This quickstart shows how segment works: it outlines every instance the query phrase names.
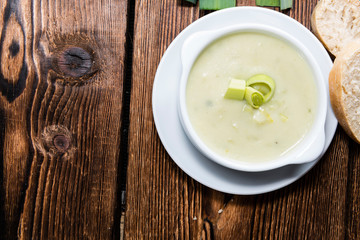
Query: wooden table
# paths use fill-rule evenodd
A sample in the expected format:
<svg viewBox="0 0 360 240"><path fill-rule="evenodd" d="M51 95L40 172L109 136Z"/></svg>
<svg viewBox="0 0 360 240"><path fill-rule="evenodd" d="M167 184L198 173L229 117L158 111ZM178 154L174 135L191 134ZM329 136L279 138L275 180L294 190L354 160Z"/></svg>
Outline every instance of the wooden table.
<svg viewBox="0 0 360 240"><path fill-rule="evenodd" d="M180 0L106 0L102 1L88 0L57 1L1 0L0 5L0 223L0 239L143 239L360 239L360 147L338 127L333 141L324 157L309 173L291 185L270 193L251 196L240 196L221 193L204 186L187 176L170 158L159 139L152 116L151 94L155 73L161 57L174 38L186 27L197 19L209 13ZM310 28L310 15L318 0L295 1L293 9L283 12ZM255 5L255 0L237 0L237 6Z"/></svg>

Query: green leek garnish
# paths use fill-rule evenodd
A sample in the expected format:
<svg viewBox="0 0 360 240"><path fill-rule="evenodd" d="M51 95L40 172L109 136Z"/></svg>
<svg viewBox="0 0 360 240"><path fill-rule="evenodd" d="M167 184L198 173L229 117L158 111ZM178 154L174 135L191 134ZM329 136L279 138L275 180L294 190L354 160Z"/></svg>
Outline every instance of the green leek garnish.
<svg viewBox="0 0 360 240"><path fill-rule="evenodd" d="M280 9L283 10L290 8L292 8L293 2L293 0L280 0Z"/></svg>
<svg viewBox="0 0 360 240"><path fill-rule="evenodd" d="M280 7L280 0L256 0L256 5L259 6L267 6Z"/></svg>
<svg viewBox="0 0 360 240"><path fill-rule="evenodd" d="M235 7L236 5L236 0L199 0L199 8L203 10L217 10L230 7ZM293 0L256 0L256 5L259 6L263 6L280 7L281 10L286 10L284 9L292 8L293 2ZM184 0L186 1L195 4L197 3L197 0Z"/></svg>
<svg viewBox="0 0 360 240"><path fill-rule="evenodd" d="M217 10L236 6L236 0L199 0L199 8L202 10Z"/></svg>
<svg viewBox="0 0 360 240"><path fill-rule="evenodd" d="M237 100L241 100L245 99L248 103L248 104L254 108L259 108L263 104L269 101L273 97L275 89L275 83L273 79L267 75L263 74L257 74L246 80L237 79L233 78L231 79L226 92L224 95L224 98Z"/></svg>
<svg viewBox="0 0 360 240"><path fill-rule="evenodd" d="M264 95L264 103L268 102L272 97L274 95L275 89L275 83L273 79L269 76L264 74L258 74L253 76L246 81L246 85L255 89L260 92Z"/></svg>
<svg viewBox="0 0 360 240"><path fill-rule="evenodd" d="M230 99L243 100L244 98L245 93L246 81L244 80L236 79L232 78L230 81L228 88L224 96L224 98Z"/></svg>
<svg viewBox="0 0 360 240"><path fill-rule="evenodd" d="M256 0L256 5L259 6L265 6L280 7L281 10L286 10L284 9L292 8L293 2L293 0Z"/></svg>
<svg viewBox="0 0 360 240"><path fill-rule="evenodd" d="M259 108L264 102L264 97L262 93L251 87L246 87L245 96L245 98L249 105L250 105L254 108Z"/></svg>

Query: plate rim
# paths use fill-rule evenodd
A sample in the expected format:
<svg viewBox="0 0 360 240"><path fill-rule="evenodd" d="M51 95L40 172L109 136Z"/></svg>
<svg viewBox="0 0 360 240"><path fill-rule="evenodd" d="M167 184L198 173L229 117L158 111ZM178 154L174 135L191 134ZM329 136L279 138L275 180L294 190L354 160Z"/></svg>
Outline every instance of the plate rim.
<svg viewBox="0 0 360 240"><path fill-rule="evenodd" d="M330 142L327 143L321 156L317 159L310 163L300 165L308 165L307 169L289 181L283 184L275 184L275 187L269 187L266 189L258 189L258 191L247 192L237 191L225 191L213 186L197 176L182 166L181 161L177 160L178 156L174 156L173 152L168 150L172 148L168 144L169 140L163 139L166 137L162 132L157 113L156 98L156 94L158 91L159 76L165 61L168 57L168 55L172 53L171 50L180 43L179 40L187 33L191 34L191 29L200 24L201 24L209 19L220 18L230 12L247 11L247 15L253 11L267 14L270 14L270 18L276 15L281 18L285 18L289 21L288 25L295 24L300 30L308 32L308 37L320 47L321 54L328 59L329 69L333 63L328 53L318 39L303 25L294 19L282 13L272 10L259 7L249 6L242 6L216 11L198 19L189 25L179 33L167 48L160 61L155 75L152 92L152 107L154 123L160 140L164 147L167 153L180 169L186 173L190 177L202 184L212 189L226 193L242 195L249 195L260 194L277 190L291 184L299 179L314 167L322 157L328 148L335 134L337 126L337 121L332 111L328 97L328 102L327 111L331 110L331 112L327 114L327 122L329 121L328 116L330 113L331 120L334 126L331 133L329 133ZM256 23L257 21L252 20L251 23ZM237 21L233 24L239 24ZM197 30L194 32L201 31L202 30ZM180 76L177 76L179 81ZM274 171L273 169L268 172Z"/></svg>

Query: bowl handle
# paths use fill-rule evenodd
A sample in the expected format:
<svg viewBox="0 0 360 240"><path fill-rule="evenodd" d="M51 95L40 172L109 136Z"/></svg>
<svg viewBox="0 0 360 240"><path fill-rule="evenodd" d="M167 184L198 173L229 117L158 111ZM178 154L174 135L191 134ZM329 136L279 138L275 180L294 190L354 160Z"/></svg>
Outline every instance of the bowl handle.
<svg viewBox="0 0 360 240"><path fill-rule="evenodd" d="M319 157L322 156L325 145L325 130L323 127L318 134L316 138L314 138L312 142L308 144L308 146L294 159L293 164L306 163L311 162L315 160ZM315 148L314 145L318 145Z"/></svg>

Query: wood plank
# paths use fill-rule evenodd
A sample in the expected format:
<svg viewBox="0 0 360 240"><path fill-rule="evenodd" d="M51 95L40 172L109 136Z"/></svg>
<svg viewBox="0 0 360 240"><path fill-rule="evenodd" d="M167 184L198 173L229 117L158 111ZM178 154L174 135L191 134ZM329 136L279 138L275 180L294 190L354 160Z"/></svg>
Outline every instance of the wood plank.
<svg viewBox="0 0 360 240"><path fill-rule="evenodd" d="M182 29L201 16L206 15L210 11L200 11L195 7L182 1L162 0L155 3L151 1L136 1L135 9L136 13L135 24L134 46L129 139L129 161L127 179L127 197L125 231L125 239L151 238L162 239L172 238L181 239L344 239L358 239L359 229L359 198L357 192L359 188L359 147L350 140L340 127L337 131L336 135L327 153L316 167L299 180L289 186L271 193L252 196L234 196L215 191L203 186L190 178L173 163L160 142L153 122L151 108L151 91L156 68L165 49ZM310 28L310 15L318 0L305 1L295 0L293 9L282 11ZM255 1L237 1L237 5L255 5Z"/></svg>
<svg viewBox="0 0 360 240"><path fill-rule="evenodd" d="M202 186L189 178L174 164L164 150L158 138L152 117L151 96L151 91L156 69L162 55L173 39L188 25L199 17L199 11L189 3L182 3L182 1L165 0L161 1L136 1L135 9L134 46L130 116L129 143L129 155L127 179L127 200L125 220L125 239L164 239L168 238L183 239L196 239L202 226L200 221L194 221L193 217L200 217L201 190Z"/></svg>
<svg viewBox="0 0 360 240"><path fill-rule="evenodd" d="M6 226L0 230L0 239L110 239L119 232L117 224L120 220L115 219L117 201L117 190L124 67L127 1L117 1L105 0L101 1L85 0L50 1L10 0L0 2L0 54L1 58L0 91L0 121L1 125L0 160L1 221Z"/></svg>

